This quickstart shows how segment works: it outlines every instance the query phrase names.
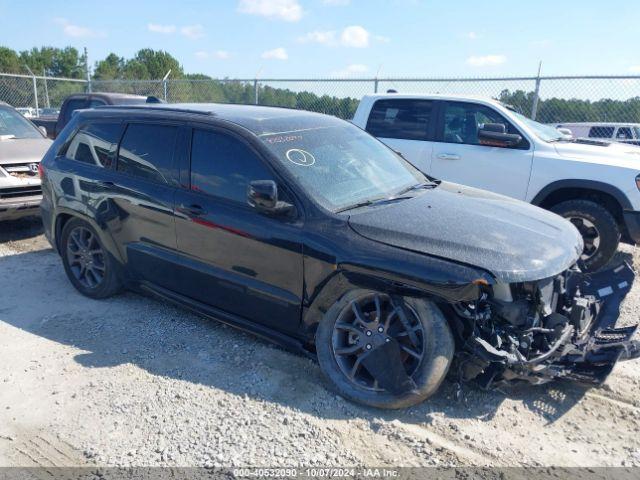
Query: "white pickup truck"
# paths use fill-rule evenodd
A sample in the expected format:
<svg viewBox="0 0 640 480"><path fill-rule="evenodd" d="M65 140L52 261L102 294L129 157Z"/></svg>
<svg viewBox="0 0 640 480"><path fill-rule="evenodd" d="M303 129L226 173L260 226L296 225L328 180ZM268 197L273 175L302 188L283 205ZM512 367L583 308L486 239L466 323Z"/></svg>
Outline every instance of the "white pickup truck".
<svg viewBox="0 0 640 480"><path fill-rule="evenodd" d="M535 122L494 100L473 97L392 93L366 96L361 101L352 122L377 137L419 169L430 176L499 193L535 204L567 218L578 228L584 239L583 263L589 270L597 270L606 264L614 254L621 240L632 243L640 242L640 147L585 140L571 140L554 128Z"/></svg>

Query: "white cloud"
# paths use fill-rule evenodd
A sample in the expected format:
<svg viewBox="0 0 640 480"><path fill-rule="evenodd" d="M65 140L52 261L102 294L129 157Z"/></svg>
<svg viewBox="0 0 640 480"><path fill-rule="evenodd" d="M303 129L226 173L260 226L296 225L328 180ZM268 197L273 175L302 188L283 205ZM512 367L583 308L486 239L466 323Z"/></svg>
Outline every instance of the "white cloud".
<svg viewBox="0 0 640 480"><path fill-rule="evenodd" d="M149 23L147 26L147 29L152 32L166 34L170 34L176 32L176 26L174 25L165 25Z"/></svg>
<svg viewBox="0 0 640 480"><path fill-rule="evenodd" d="M85 27L73 24L65 18L55 18L54 22L62 26L64 34L71 37L81 38L94 37L102 37L106 36L106 33L102 31L98 31Z"/></svg>
<svg viewBox="0 0 640 480"><path fill-rule="evenodd" d="M204 30L204 26L197 24L195 25L189 25L181 27L180 32L183 35L191 39L197 39L201 38L205 35Z"/></svg>
<svg viewBox="0 0 640 480"><path fill-rule="evenodd" d="M632 73L640 73L640 65L633 65L635 66L630 66L628 70Z"/></svg>
<svg viewBox="0 0 640 480"><path fill-rule="evenodd" d="M327 45L336 45L336 31L314 31L308 33L305 35L298 38L299 43L317 43Z"/></svg>
<svg viewBox="0 0 640 480"><path fill-rule="evenodd" d="M256 15L292 22L297 22L302 18L303 12L302 8L297 0L239 0L238 11L245 14Z"/></svg>
<svg viewBox="0 0 640 480"><path fill-rule="evenodd" d="M335 6L345 6L349 4L351 0L322 0L322 3L326 5Z"/></svg>
<svg viewBox="0 0 640 480"><path fill-rule="evenodd" d="M281 47L273 49L263 52L261 56L264 59L287 60L288 59L288 55L285 49Z"/></svg>
<svg viewBox="0 0 640 480"><path fill-rule="evenodd" d="M468 58L466 63L471 66L476 67L494 66L504 64L507 60L506 56L502 55L487 55L485 56L472 56Z"/></svg>
<svg viewBox="0 0 640 480"><path fill-rule="evenodd" d="M368 65L360 64L352 64L343 69L332 72L332 76L339 77L346 77L365 73L369 71Z"/></svg>
<svg viewBox="0 0 640 480"><path fill-rule="evenodd" d="M341 37L341 44L348 47L361 48L365 48L369 46L370 40L370 33L366 29L361 26L356 25L347 27L342 31Z"/></svg>
<svg viewBox="0 0 640 480"><path fill-rule="evenodd" d="M478 33L473 31L471 31L465 34L465 36L470 40L476 40L480 37Z"/></svg>

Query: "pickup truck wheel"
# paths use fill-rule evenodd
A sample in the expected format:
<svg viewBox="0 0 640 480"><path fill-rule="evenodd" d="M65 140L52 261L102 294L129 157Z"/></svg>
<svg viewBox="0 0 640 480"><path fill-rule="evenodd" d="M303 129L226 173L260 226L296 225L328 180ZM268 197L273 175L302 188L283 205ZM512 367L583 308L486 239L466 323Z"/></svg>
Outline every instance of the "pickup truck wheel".
<svg viewBox="0 0 640 480"><path fill-rule="evenodd" d="M403 408L422 402L437 390L446 375L453 357L455 347L453 338L447 322L438 307L431 302L414 298L395 296L368 290L355 290L346 294L329 309L319 324L316 336L316 349L320 366L325 376L340 395L358 403L380 408Z"/></svg>
<svg viewBox="0 0 640 480"><path fill-rule="evenodd" d="M97 299L111 296L121 290L121 284L116 271L115 261L104 248L95 230L85 221L76 218L68 221L63 228L61 236L61 254L65 270L70 281L78 291L88 297Z"/></svg>
<svg viewBox="0 0 640 480"><path fill-rule="evenodd" d="M618 247L621 235L619 227L614 217L606 208L599 204L588 200L569 200L556 205L550 209L555 213L569 220L578 230L583 237L584 247L581 259L589 272L597 271L606 265L614 255Z"/></svg>

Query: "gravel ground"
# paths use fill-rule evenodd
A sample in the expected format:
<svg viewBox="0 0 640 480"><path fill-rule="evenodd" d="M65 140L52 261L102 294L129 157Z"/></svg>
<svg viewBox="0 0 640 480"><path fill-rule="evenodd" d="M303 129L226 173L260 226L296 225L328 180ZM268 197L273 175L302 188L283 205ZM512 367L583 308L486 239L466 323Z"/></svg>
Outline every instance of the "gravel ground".
<svg viewBox="0 0 640 480"><path fill-rule="evenodd" d="M78 294L67 281L60 260L45 241L37 220L25 220L4 224L0 233L0 443L0 466L67 466L90 465L117 466L423 466L480 465L503 466L640 466L640 361L621 363L602 388L586 389L567 383L489 392L466 386L459 401L454 400L454 385L447 381L432 399L412 409L388 412L360 407L346 401L324 388L316 363L281 350L251 336L149 298L129 293L104 301L93 301ZM627 323L637 321L640 293L639 281L624 304L622 320ZM640 265L640 254L630 247L618 253Z"/></svg>

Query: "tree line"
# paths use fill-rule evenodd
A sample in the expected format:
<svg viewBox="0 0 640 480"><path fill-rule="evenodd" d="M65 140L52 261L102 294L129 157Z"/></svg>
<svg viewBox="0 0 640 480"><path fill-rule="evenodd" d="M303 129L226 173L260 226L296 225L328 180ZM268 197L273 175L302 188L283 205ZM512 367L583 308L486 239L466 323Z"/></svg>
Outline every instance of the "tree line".
<svg viewBox="0 0 640 480"><path fill-rule="evenodd" d="M197 73L186 73L178 60L166 51L145 48L140 50L130 59L111 53L93 65L91 77L94 90L164 96L164 87L160 81L169 70L171 81L167 83L167 96L170 102L211 102L251 104L255 102L256 93L254 83L214 79L206 75ZM640 96L623 100L606 98L595 100L556 97L541 99L538 104L537 120L546 123L597 121L640 122ZM82 79L86 78L86 60L83 54L73 47L60 48L48 47L35 48L18 52L6 47L0 47L0 72L27 74L26 66L37 75ZM359 99L348 97L321 95L308 91L295 91L285 88L277 88L257 83L259 104L303 109L329 114L348 119L355 113ZM28 106L32 98L31 85L26 81L18 84L14 79L0 78L0 99L16 106ZM51 81L45 86L38 83L38 100L46 96L52 106L59 106L65 96L82 89L84 85ZM512 91L505 89L496 98L528 116L532 113L535 92L520 90Z"/></svg>

